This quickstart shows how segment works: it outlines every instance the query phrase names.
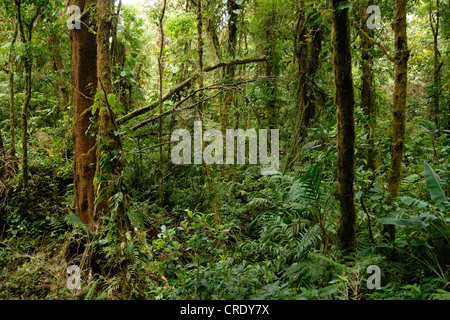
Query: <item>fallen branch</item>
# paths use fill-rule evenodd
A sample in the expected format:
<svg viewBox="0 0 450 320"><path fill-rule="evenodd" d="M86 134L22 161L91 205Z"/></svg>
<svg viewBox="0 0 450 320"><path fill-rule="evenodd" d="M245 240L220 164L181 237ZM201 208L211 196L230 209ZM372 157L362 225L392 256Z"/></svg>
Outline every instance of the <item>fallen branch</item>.
<svg viewBox="0 0 450 320"><path fill-rule="evenodd" d="M131 128L132 130L136 130L141 127L158 119L164 116L177 112L188 110L193 108L201 103L212 99L219 95L219 94L223 92L224 91L219 91L219 92L212 96L201 100L191 105L181 109L178 109L178 106L180 103L172 109L161 114L159 114L151 118L145 120Z"/></svg>
<svg viewBox="0 0 450 320"><path fill-rule="evenodd" d="M250 63L255 62L260 62L265 61L269 58L265 56L263 57L250 58L242 59L237 59L228 61L224 61L210 67L206 67L203 71L208 72L215 70L219 68L234 65L238 65ZM148 105L132 112L116 120L118 126L140 115L144 114L158 106L161 101L157 100L152 102ZM172 88L161 98L162 102L163 102L169 99L175 94L181 91L185 87L195 80L200 76L200 73L197 73Z"/></svg>

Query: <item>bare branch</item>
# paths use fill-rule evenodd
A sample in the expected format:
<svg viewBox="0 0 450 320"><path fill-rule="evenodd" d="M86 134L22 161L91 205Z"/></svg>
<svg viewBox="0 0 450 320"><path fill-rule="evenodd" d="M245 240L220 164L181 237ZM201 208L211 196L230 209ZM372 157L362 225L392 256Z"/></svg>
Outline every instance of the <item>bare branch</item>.
<svg viewBox="0 0 450 320"><path fill-rule="evenodd" d="M212 66L204 68L203 72L209 72L225 66L247 64L247 63L267 61L268 57L264 56L265 57L260 57L240 59L236 59L228 61L224 61ZM159 106L159 100L152 102L146 106L136 110L116 120L118 126L138 116L146 113L150 111ZM197 79L201 74L197 73L193 75L169 90L162 98L162 102L163 102L169 99L175 94L181 91L184 87L188 86L191 82Z"/></svg>

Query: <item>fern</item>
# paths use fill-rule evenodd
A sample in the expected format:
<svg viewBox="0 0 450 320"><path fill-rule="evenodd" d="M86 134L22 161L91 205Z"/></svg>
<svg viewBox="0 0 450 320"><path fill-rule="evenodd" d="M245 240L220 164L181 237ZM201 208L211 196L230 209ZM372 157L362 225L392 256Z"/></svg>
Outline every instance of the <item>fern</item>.
<svg viewBox="0 0 450 320"><path fill-rule="evenodd" d="M81 221L81 220L77 215L73 213L70 213L65 216L64 217L65 222L75 228L79 228L85 231L90 234L93 234L89 227Z"/></svg>

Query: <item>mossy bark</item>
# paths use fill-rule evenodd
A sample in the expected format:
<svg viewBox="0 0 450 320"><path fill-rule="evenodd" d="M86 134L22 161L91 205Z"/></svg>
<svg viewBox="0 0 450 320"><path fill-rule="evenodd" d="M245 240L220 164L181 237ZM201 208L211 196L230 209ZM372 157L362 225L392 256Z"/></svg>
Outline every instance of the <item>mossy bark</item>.
<svg viewBox="0 0 450 320"><path fill-rule="evenodd" d="M101 95L99 103L97 154L97 164L96 173L97 181L95 221L100 221L106 212L111 196L121 191L121 173L123 168L122 149L120 137L115 119L114 109L117 107L108 103L108 95L113 94L110 41L114 11L114 4L113 0L97 0L97 32L96 36L97 50L97 90ZM122 206L115 206L120 211L115 213L118 217L123 217Z"/></svg>
<svg viewBox="0 0 450 320"><path fill-rule="evenodd" d="M333 0L332 3L334 9L332 17L332 43L334 51L333 56L335 95L335 103L337 106L337 139L338 157L337 161L338 173L340 207L339 232L340 246L346 254L352 254L355 249L355 238L356 210L354 202L354 166L355 158L354 154L355 136L354 111L355 102L352 76L351 55L350 42L351 44L350 20L347 8L341 9L336 9L344 1Z"/></svg>
<svg viewBox="0 0 450 320"><path fill-rule="evenodd" d="M87 226L92 229L94 228L95 194L93 182L96 169L96 142L95 133L92 126L90 108L93 103L97 81L97 74L96 70L97 54L96 35L88 29L92 26L92 20L91 13L89 9L91 5L95 4L96 0L72 0L69 4L78 6L84 13L81 18L81 29L75 29L71 30L70 35L72 51L72 70L71 68L73 90L72 95L72 100L74 111L74 126L73 130L74 146L74 205L76 213Z"/></svg>
<svg viewBox="0 0 450 320"><path fill-rule="evenodd" d="M10 128L10 152L11 156L15 159L16 155L15 140L15 107L14 76L14 60L15 56L14 51L14 47L17 37L18 33L17 24L15 27L13 38L11 44L8 59L9 77L9 106Z"/></svg>
<svg viewBox="0 0 450 320"><path fill-rule="evenodd" d="M297 6L297 14L298 18L294 38L294 48L297 61L298 75L299 85L297 95L297 112L296 127L287 159L284 172L286 172L293 162L298 151L298 147L304 121L305 111L308 105L306 93L308 65L307 54L308 43L305 37L307 28L306 27L306 21L303 1L298 1Z"/></svg>
<svg viewBox="0 0 450 320"><path fill-rule="evenodd" d="M393 26L395 39L395 59L393 105L393 115L390 152L391 153L390 170L388 177L388 190L389 194L388 199L391 200L398 196L401 181L402 171L402 163L404 154L405 146L406 118L407 78L407 67L409 56L407 44L406 23L406 16L407 0L396 0L394 11L394 22ZM391 225L385 225L384 232L392 242L395 238L395 226Z"/></svg>
<svg viewBox="0 0 450 320"><path fill-rule="evenodd" d="M241 7L233 0L227 0L227 11L229 16L228 25L227 53L230 59L234 59L236 56L237 28L237 20L238 16L236 12ZM230 90L225 93L221 109L221 129L224 136L227 128L229 128L229 117L230 107L232 104L234 96L233 92ZM231 82L234 80L236 67L235 65L229 65L224 68L224 73L225 81Z"/></svg>
<svg viewBox="0 0 450 320"><path fill-rule="evenodd" d="M362 81L361 94L361 102L362 108L366 117L365 127L368 134L367 140L368 144L367 157L366 157L369 169L376 170L379 166L380 161L378 148L376 148L375 143L377 120L377 111L376 106L373 100L373 71L372 73L373 57L372 53L373 45L367 37L361 36L361 42L362 52L361 56L362 70L361 83ZM361 8L362 25L361 27L362 31L370 35L370 31L367 26L366 22L368 17L367 8L363 5Z"/></svg>

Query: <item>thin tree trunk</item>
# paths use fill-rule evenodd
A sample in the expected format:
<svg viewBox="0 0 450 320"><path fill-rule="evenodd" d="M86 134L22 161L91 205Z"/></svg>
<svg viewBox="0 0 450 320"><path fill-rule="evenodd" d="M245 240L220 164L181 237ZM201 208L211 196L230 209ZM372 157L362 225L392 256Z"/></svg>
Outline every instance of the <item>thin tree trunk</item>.
<svg viewBox="0 0 450 320"><path fill-rule="evenodd" d="M58 84L61 95L60 111L65 111L69 104L69 91L64 81L64 67L62 57L60 51L60 42L57 36L54 32L51 32L49 36L49 47L53 61L54 69L58 76L59 80Z"/></svg>
<svg viewBox="0 0 450 320"><path fill-rule="evenodd" d="M308 70L307 55L307 40L305 39L306 31L306 20L303 1L298 1L297 6L297 11L298 19L294 39L295 54L297 58L299 86L297 96L297 112L296 127L287 159L284 173L290 167L298 151L298 147L304 121L305 110L308 104L306 93L307 75Z"/></svg>
<svg viewBox="0 0 450 320"><path fill-rule="evenodd" d="M265 110L267 116L270 129L275 129L278 125L278 106L276 101L278 92L277 87L277 78L279 74L279 65L278 58L276 55L276 46L275 31L274 26L277 22L276 17L276 11L275 4L274 0L272 0L271 17L267 20L268 24L265 29L268 30L268 41L269 45L266 49L265 54L269 57L266 64L266 77L268 77L268 82L267 89L268 99L266 103Z"/></svg>
<svg viewBox="0 0 450 320"><path fill-rule="evenodd" d="M429 16L429 21L433 37L434 64L433 77L432 107L432 116L438 133L440 130L440 81L441 81L440 74L440 70L442 65L440 62L440 54L438 46L438 40L440 24L440 15L439 0L436 0L436 5L435 9L436 11L436 15L434 19L432 11L432 6L430 3Z"/></svg>
<svg viewBox="0 0 450 320"><path fill-rule="evenodd" d="M227 0L227 11L229 16L228 25L228 32L227 51L229 58L234 59L236 56L237 25L238 14L236 12L240 7L235 0ZM234 95L232 91L228 90L225 94L221 110L221 129L223 134L225 134L225 130L229 127L229 117L230 107L232 103ZM224 74L225 80L231 82L234 80L236 67L235 65L229 65L224 68Z"/></svg>
<svg viewBox="0 0 450 320"><path fill-rule="evenodd" d="M393 116L390 151L391 155L390 170L388 177L388 190L389 194L388 199L391 200L398 196L401 181L402 167L402 162L404 154L405 146L406 116L407 78L407 69L409 54L407 45L406 22L406 16L407 0L395 0L394 17L395 55L395 59L393 105ZM389 240L393 241L395 238L395 225L384 225L384 233L388 234Z"/></svg>
<svg viewBox="0 0 450 320"><path fill-rule="evenodd" d="M202 0L197 0L196 4L197 6L196 10L197 20L197 29L198 55L198 61L200 71L199 82L200 89L204 87L204 78L203 71L204 73L203 58L203 25ZM217 204L216 194L215 192L211 174L207 163L203 162L204 169L206 174L206 181L208 189L210 195L210 199L212 210L214 214L215 221L218 223L220 220L220 216ZM196 119L201 122L203 128L202 103L199 103L195 108ZM200 91L199 96L199 101L203 101L203 91ZM202 138L202 144L201 148L204 149L204 141Z"/></svg>
<svg viewBox="0 0 450 320"><path fill-rule="evenodd" d="M313 38L310 44L309 57L308 71L307 78L307 90L313 90L317 91L318 87L311 87L312 81L319 68L319 59L322 48L323 33L322 26L317 26L314 32ZM312 119L313 119L316 113L316 102L314 99L310 99L309 103L306 105L303 119L304 128L308 128Z"/></svg>
<svg viewBox="0 0 450 320"><path fill-rule="evenodd" d="M345 253L352 254L355 249L355 237L356 211L354 201L354 163L355 159L354 152L355 137L354 108L355 104L351 64L351 50L350 45L351 41L350 24L348 8L334 10L332 18L333 31L332 29L332 43L334 51L333 57L335 92L335 102L337 106L337 139L338 157L337 161L338 171L338 178L340 189L340 211L339 232L340 244ZM339 4L344 1L338 0L332 0L333 8L337 8Z"/></svg>
<svg viewBox="0 0 450 320"><path fill-rule="evenodd" d="M361 80L362 84L361 93L361 100L362 108L367 119L365 126L368 136L368 145L367 160L369 168L376 170L379 165L379 154L378 150L375 146L375 140L377 121L377 114L376 107L373 100L373 80L372 73L373 57L371 51L373 48L373 43L370 42L367 37L361 36L362 56L361 54L362 62L362 75ZM361 29L369 35L370 35L370 30L368 29L366 21L368 17L367 8L363 5L361 8L361 17L362 25Z"/></svg>
<svg viewBox="0 0 450 320"><path fill-rule="evenodd" d="M15 98L14 87L14 58L15 60L14 46L17 39L18 31L17 24L15 24L13 37L10 48L8 60L9 70L9 105L10 127L10 153L13 158L17 157L16 156L15 139L15 111L14 102Z"/></svg>
<svg viewBox="0 0 450 320"><path fill-rule="evenodd" d="M28 129L27 114L32 92L32 56L28 55L24 57L25 84L24 89L24 94L25 94L21 112L22 138L22 177L23 189L27 195L28 183ZM17 11L18 26L22 42L25 46L29 46L31 44L34 26L34 24L40 13L41 8L37 8L27 24L23 19L21 7L22 5L22 0L15 0Z"/></svg>
<svg viewBox="0 0 450 320"><path fill-rule="evenodd" d="M110 40L112 27L114 7L114 0L97 0L97 32L96 36L97 48L97 80L98 78L97 90L101 95L99 103L97 154L96 182L97 192L96 199L95 222L100 221L107 212L110 202L112 196L117 194L121 191L123 162L121 152L122 148L114 113L115 105L110 105L108 96L113 95ZM122 202L115 207L118 211L113 213L119 219L126 219L123 204L125 200L115 200ZM123 225L122 231L128 228L128 225Z"/></svg>
<svg viewBox="0 0 450 320"><path fill-rule="evenodd" d="M97 46L95 34L88 29L96 24L90 11L86 11L81 18L81 28L71 30L70 35L72 50L72 67L71 71L72 77L72 85L73 89L72 98L74 109L74 126L73 130L74 146L74 206L77 214L84 223L92 230L94 229L95 191L93 182L96 170L96 143L95 132L91 126L91 107L94 102L95 90L98 82L96 69L97 61ZM97 0L72 0L71 5L77 5L83 13L90 5L95 4Z"/></svg>
<svg viewBox="0 0 450 320"><path fill-rule="evenodd" d="M25 76L25 89L24 87L25 95L21 111L22 141L22 175L23 187L26 193L28 186L28 131L27 113L29 105L31 98L32 74L32 65L31 58L27 57L24 64Z"/></svg>
<svg viewBox="0 0 450 320"><path fill-rule="evenodd" d="M162 11L161 16L159 22L160 38L160 50L158 58L159 80L159 113L162 114L163 112L163 103L162 99L163 93L163 62L164 38L164 34L163 21L166 8L166 0L163 0ZM159 202L162 207L164 202L163 193L163 143L162 139L163 123L163 117L159 117L159 121L158 138L160 146L159 147L159 160L158 173L159 195Z"/></svg>

